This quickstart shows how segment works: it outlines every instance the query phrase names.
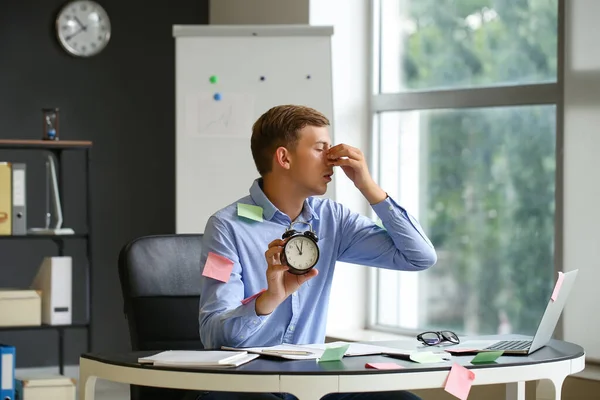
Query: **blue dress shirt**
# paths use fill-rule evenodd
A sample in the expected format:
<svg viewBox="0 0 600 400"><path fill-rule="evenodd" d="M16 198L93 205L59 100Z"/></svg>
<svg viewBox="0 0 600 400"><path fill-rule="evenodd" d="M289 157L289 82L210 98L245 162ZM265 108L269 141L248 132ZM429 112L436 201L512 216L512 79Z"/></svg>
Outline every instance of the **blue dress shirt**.
<svg viewBox="0 0 600 400"><path fill-rule="evenodd" d="M422 271L435 264L437 257L434 247L414 218L389 197L372 207L383 223L384 230L367 217L351 211L344 206L329 199L313 197L307 199L297 221L309 222L318 237L320 255L317 265L318 275L306 282L269 315L257 316L255 309L255 300L241 302L267 288L265 253L270 242L281 237L291 223L290 218L275 207L261 189L262 181L259 177L251 186L250 194L220 210L208 219L204 235L200 263L202 272L210 251L233 261L233 269L227 283L201 275L201 287L199 321L200 338L206 348L213 349L223 346L242 347L269 346L281 344L297 344L324 343L328 305L334 270L337 261L403 271ZM238 216L237 202L263 207L263 222ZM295 224L294 229L301 231L308 228L307 224Z"/></svg>

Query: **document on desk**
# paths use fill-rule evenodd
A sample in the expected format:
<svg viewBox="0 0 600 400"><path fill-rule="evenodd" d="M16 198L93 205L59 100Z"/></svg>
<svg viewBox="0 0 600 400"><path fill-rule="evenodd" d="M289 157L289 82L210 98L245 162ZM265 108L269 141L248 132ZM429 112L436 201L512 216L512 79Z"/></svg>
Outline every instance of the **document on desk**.
<svg viewBox="0 0 600 400"><path fill-rule="evenodd" d="M265 347L243 348L222 347L223 350L244 351L252 353L278 357L294 360L302 360L319 359L323 354L327 347L338 347L348 344L349 346L344 355L349 357L354 356L381 355L387 355L408 358L415 350L400 349L368 344L338 341L329 343L319 344L309 344L297 345L287 344Z"/></svg>
<svg viewBox="0 0 600 400"><path fill-rule="evenodd" d="M174 350L170 350L157 353L151 356L138 358L139 364L150 364L156 366L178 367L183 368L210 367L220 367L225 368L232 367L236 367L246 363L260 356L256 354L250 354L244 351L222 351L218 350L214 351L175 350Z"/></svg>

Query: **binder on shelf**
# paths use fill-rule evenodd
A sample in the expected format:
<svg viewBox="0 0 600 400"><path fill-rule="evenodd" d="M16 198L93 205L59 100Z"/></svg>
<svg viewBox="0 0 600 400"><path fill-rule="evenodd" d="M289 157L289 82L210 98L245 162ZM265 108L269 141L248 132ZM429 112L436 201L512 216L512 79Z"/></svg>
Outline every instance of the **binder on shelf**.
<svg viewBox="0 0 600 400"><path fill-rule="evenodd" d="M69 256L55 256L44 258L34 279L31 288L42 292L42 323L50 325L70 325L72 322L72 258Z"/></svg>
<svg viewBox="0 0 600 400"><path fill-rule="evenodd" d="M3 400L15 400L14 372L16 363L15 359L16 355L15 347L10 345L0 344L0 398Z"/></svg>
<svg viewBox="0 0 600 400"><path fill-rule="evenodd" d="M0 235L12 235L12 230L12 172L11 163L7 162L0 162Z"/></svg>
<svg viewBox="0 0 600 400"><path fill-rule="evenodd" d="M26 210L26 164L22 163L13 163L12 166L12 235L27 235Z"/></svg>

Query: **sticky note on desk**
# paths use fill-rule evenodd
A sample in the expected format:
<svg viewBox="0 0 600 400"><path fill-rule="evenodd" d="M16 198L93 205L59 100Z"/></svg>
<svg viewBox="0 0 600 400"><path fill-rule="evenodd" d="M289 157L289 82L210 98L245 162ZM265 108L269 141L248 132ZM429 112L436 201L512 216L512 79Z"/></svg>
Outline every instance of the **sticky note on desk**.
<svg viewBox="0 0 600 400"><path fill-rule="evenodd" d="M493 362L499 357L503 354L503 351L485 351L483 352L479 352L471 361L471 363L475 364L480 363L489 363Z"/></svg>
<svg viewBox="0 0 600 400"><path fill-rule="evenodd" d="M231 273L233 269L234 262L225 257L209 251L202 275L211 278L218 280L225 283L228 282Z"/></svg>
<svg viewBox="0 0 600 400"><path fill-rule="evenodd" d="M551 296L552 301L556 301L557 298L564 278L564 276L563 272L559 271L558 274L559 274L555 287Z"/></svg>
<svg viewBox="0 0 600 400"><path fill-rule="evenodd" d="M237 203L237 210L238 216L246 218L252 220L260 222L264 221L263 220L263 211L262 207L258 206L241 203Z"/></svg>
<svg viewBox="0 0 600 400"><path fill-rule="evenodd" d="M429 351L425 351L427 352L414 352L410 354L410 359L413 361L424 364L429 363L433 363L444 362L445 360L439 355Z"/></svg>
<svg viewBox="0 0 600 400"><path fill-rule="evenodd" d="M456 363L453 365L447 378L444 390L449 393L462 400L466 400L470 391L470 389L475 378L474 372Z"/></svg>
<svg viewBox="0 0 600 400"><path fill-rule="evenodd" d="M406 368L396 363L366 363L365 367L368 368L384 370L397 369L401 369Z"/></svg>
<svg viewBox="0 0 600 400"><path fill-rule="evenodd" d="M351 344L347 344L340 346L334 346L326 347L321 357L317 360L318 362L339 361L343 358L350 345Z"/></svg>

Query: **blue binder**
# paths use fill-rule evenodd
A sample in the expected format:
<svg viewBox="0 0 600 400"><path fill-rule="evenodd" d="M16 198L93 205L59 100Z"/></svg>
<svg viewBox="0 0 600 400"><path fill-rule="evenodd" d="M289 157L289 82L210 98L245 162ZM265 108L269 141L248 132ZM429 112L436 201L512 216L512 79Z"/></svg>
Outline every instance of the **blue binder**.
<svg viewBox="0 0 600 400"><path fill-rule="evenodd" d="M16 356L15 347L10 345L0 344L0 399L5 400L15 400L15 395L14 374L16 362Z"/></svg>

